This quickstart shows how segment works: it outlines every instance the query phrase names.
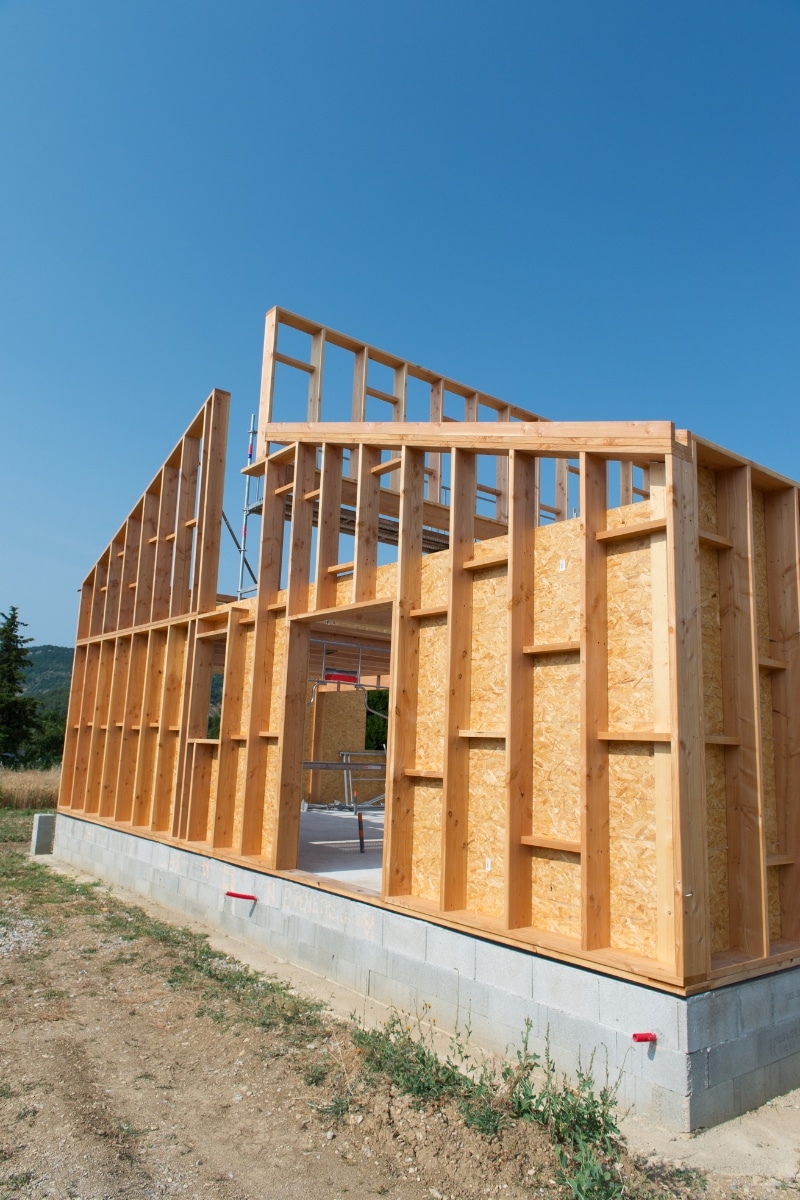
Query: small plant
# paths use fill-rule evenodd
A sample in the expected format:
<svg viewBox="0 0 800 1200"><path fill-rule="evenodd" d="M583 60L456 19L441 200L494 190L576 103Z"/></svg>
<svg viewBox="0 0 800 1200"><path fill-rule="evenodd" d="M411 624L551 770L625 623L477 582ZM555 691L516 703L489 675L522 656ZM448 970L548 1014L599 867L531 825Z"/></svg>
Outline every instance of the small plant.
<svg viewBox="0 0 800 1200"><path fill-rule="evenodd" d="M322 1063L313 1063L304 1071L304 1082L309 1086L321 1086L325 1081L329 1072L329 1067Z"/></svg>
<svg viewBox="0 0 800 1200"><path fill-rule="evenodd" d="M580 1143L571 1155L562 1149L559 1156L561 1165L557 1177L559 1183L568 1188L571 1195L577 1200L615 1200L623 1195L623 1186L614 1166L603 1163L595 1154L591 1147Z"/></svg>

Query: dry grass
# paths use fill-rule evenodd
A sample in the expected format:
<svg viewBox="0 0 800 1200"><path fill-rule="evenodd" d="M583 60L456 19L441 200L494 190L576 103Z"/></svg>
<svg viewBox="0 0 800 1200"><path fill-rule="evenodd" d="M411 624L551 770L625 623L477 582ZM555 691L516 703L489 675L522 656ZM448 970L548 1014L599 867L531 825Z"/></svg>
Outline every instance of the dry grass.
<svg viewBox="0 0 800 1200"><path fill-rule="evenodd" d="M57 805L61 771L61 767L53 767L45 770L23 770L15 771L0 768L0 808L23 809L51 809Z"/></svg>

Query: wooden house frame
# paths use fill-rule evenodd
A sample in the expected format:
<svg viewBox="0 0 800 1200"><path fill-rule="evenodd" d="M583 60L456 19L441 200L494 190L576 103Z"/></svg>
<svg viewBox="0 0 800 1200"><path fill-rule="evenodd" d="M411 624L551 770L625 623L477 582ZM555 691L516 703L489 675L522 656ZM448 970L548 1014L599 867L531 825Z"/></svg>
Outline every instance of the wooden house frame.
<svg viewBox="0 0 800 1200"><path fill-rule="evenodd" d="M274 308L267 316L257 453L247 471L263 483L256 596L241 601L216 594L229 396L215 390L88 576L82 590L59 810L264 872L343 892L342 886L297 872L309 649L319 630L391 648L383 890L362 900L465 932L684 995L800 963L800 787L800 513L796 483L665 422L557 422L544 419L290 313ZM352 356L352 420L324 421L325 350L332 345ZM273 421L276 369L308 377L308 408L303 422ZM207 736L208 688L214 664L225 667L219 735ZM428 421L407 420L408 381L430 390ZM308 339L307 358L281 349L285 329ZM369 397L387 406L391 421L366 422ZM391 389L373 383L373 363L391 373ZM352 538L352 559L341 561L343 533Z"/></svg>

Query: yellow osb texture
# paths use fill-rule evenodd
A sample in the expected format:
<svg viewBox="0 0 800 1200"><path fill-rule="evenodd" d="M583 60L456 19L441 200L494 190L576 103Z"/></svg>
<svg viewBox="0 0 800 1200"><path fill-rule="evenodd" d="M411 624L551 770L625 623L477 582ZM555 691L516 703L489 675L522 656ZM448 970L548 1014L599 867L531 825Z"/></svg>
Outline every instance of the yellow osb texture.
<svg viewBox="0 0 800 1200"><path fill-rule="evenodd" d="M397 589L397 564L396 563L387 563L379 567L376 573L376 599L394 599ZM385 549L390 549L393 553L397 553L396 548L387 548Z"/></svg>
<svg viewBox="0 0 800 1200"><path fill-rule="evenodd" d="M470 728L479 730L504 731L506 724L507 664L506 656L507 648L508 613L506 604L507 590L507 576L505 568L494 567L474 574L472 588L473 609L470 684Z"/></svg>
<svg viewBox="0 0 800 1200"><path fill-rule="evenodd" d="M505 843L505 748L503 742L470 743L469 756L469 798L466 906L468 910L487 916L503 918L505 906L504 851ZM486 860L490 860L490 871L486 870Z"/></svg>
<svg viewBox="0 0 800 1200"><path fill-rule="evenodd" d="M448 597L450 570L449 565L449 551L445 550L423 556L421 570L421 584L420 607L430 607L447 603Z"/></svg>
<svg viewBox="0 0 800 1200"><path fill-rule="evenodd" d="M411 895L435 902L439 900L441 860L442 784L426 783L413 786L412 858L411 863Z"/></svg>
<svg viewBox="0 0 800 1200"><path fill-rule="evenodd" d="M208 816L206 839L212 842L216 811L215 800L217 793L219 770L219 763L218 758L219 750L218 746L212 746L211 750L209 795Z"/></svg>
<svg viewBox="0 0 800 1200"><path fill-rule="evenodd" d="M579 841L581 792L580 781L580 663L578 654L562 654L535 659L533 674L533 833L543 836Z"/></svg>
<svg viewBox="0 0 800 1200"><path fill-rule="evenodd" d="M278 784L278 742L272 740L267 743L267 759L262 830L262 856L267 859L271 858L273 849L276 820Z"/></svg>
<svg viewBox="0 0 800 1200"><path fill-rule="evenodd" d="M235 794L236 800L233 817L233 836L232 845L235 847L241 844L241 837L243 818L243 804L242 800L245 791L246 771L246 743L234 743L235 764L232 764L231 777L235 782Z"/></svg>
<svg viewBox="0 0 800 1200"><path fill-rule="evenodd" d="M779 940L782 935L782 927L780 893L780 883L779 868L772 867L767 869L768 919L770 940Z"/></svg>
<svg viewBox="0 0 800 1200"><path fill-rule="evenodd" d="M654 720L651 558L650 538L609 545L607 554L608 622L608 728L616 730L652 728Z"/></svg>
<svg viewBox="0 0 800 1200"><path fill-rule="evenodd" d="M755 574L755 590L758 650L759 654L769 657L770 651L766 536L764 494L759 489L753 489L754 570Z"/></svg>
<svg viewBox="0 0 800 1200"><path fill-rule="evenodd" d="M772 692L772 673L767 669L762 667L759 671L759 691L762 745L762 780L765 842L767 853L776 853L779 849L775 762L775 749Z"/></svg>
<svg viewBox="0 0 800 1200"><path fill-rule="evenodd" d="M698 511L700 529L712 532L718 532L717 519L716 473L709 468L700 466L698 470L697 480L698 486Z"/></svg>
<svg viewBox="0 0 800 1200"><path fill-rule="evenodd" d="M363 693L354 689L328 690L318 689L312 711L314 724L312 758L322 761L338 761L340 750L364 750L366 724L366 711ZM336 771L310 772L309 799L315 803L345 802L344 773ZM356 781L354 785L362 802L384 791L384 781L373 779L369 782Z"/></svg>
<svg viewBox="0 0 800 1200"><path fill-rule="evenodd" d="M407 764L418 769L443 770L444 722L446 691L448 639L446 618L442 616L420 622L418 642L419 647L417 709L415 733L416 745L414 762Z"/></svg>
<svg viewBox="0 0 800 1200"><path fill-rule="evenodd" d="M536 929L566 936L579 938L581 930L581 886L580 861L573 856L558 852L532 849L532 875L531 924Z"/></svg>
<svg viewBox="0 0 800 1200"><path fill-rule="evenodd" d="M657 918L654 760L651 747L635 743L612 743L609 754L610 924L612 947L632 951L653 958L657 957Z"/></svg>
<svg viewBox="0 0 800 1200"><path fill-rule="evenodd" d="M719 553L711 547L700 546L700 573L703 675L703 694L705 729L706 733L725 733L724 720L720 610Z"/></svg>
<svg viewBox="0 0 800 1200"><path fill-rule="evenodd" d="M507 535L500 535L474 544L471 557L475 561L483 561L501 555L507 555L508 551L508 539Z"/></svg>
<svg viewBox="0 0 800 1200"><path fill-rule="evenodd" d="M721 746L707 745L705 749L708 861L709 879L709 905L711 936L711 952L716 953L730 948L730 928L727 815L725 763L725 749Z"/></svg>
<svg viewBox="0 0 800 1200"><path fill-rule="evenodd" d="M652 501L648 497L631 504L607 510L606 527L609 529L618 528L650 519L652 508Z"/></svg>
<svg viewBox="0 0 800 1200"><path fill-rule="evenodd" d="M541 644L580 640L580 628L581 550L579 521L574 519L537 528L535 532L534 575L534 644Z"/></svg>

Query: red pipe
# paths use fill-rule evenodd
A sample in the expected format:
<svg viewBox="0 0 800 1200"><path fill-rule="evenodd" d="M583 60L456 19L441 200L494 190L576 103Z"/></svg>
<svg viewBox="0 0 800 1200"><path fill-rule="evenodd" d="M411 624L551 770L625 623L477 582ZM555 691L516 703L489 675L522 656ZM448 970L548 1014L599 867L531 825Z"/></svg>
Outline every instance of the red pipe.
<svg viewBox="0 0 800 1200"><path fill-rule="evenodd" d="M255 895L240 893L232 891L228 891L224 894L228 897L252 901L253 902L257 902L257 898Z"/></svg>
<svg viewBox="0 0 800 1200"><path fill-rule="evenodd" d="M653 1032L635 1032L632 1036L633 1041L639 1043L655 1043L657 1040L657 1035Z"/></svg>

